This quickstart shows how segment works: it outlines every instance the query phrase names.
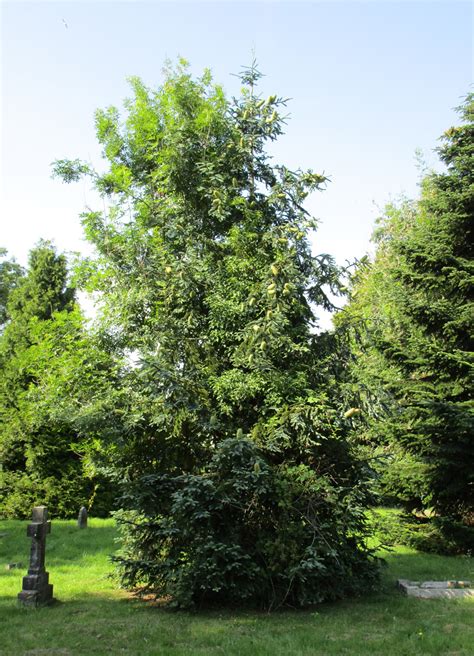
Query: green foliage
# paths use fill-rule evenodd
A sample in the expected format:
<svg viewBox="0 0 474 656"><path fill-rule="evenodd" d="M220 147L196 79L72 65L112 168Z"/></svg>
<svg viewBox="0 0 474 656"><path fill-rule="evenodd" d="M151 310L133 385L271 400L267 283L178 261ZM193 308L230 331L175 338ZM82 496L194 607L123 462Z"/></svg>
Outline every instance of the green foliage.
<svg viewBox="0 0 474 656"><path fill-rule="evenodd" d="M95 382L110 367L103 352L85 332L84 320L74 299L74 289L67 287L67 269L65 256L56 254L51 244L42 243L31 252L27 275L10 295L8 306L8 323L0 339L0 499L0 514L10 517L29 517L32 505L46 503L53 513L60 516L74 515L82 504L94 502L94 512L107 512L96 493L102 481L88 464L86 444L92 439L85 440L72 421L81 405L81 393L87 389L88 399L97 389Z"/></svg>
<svg viewBox="0 0 474 656"><path fill-rule="evenodd" d="M369 518L372 537L385 547L391 547L395 545L406 545L425 552L449 555L455 555L465 551L469 556L474 549L472 534L469 528L461 522L455 522L437 517L432 513L427 515L421 514L407 513L399 508L376 508L371 510Z"/></svg>
<svg viewBox="0 0 474 656"><path fill-rule="evenodd" d="M363 533L362 509L367 497L360 482L364 475L344 441L348 426L338 401L322 391L332 385L327 369L327 338L316 334L315 307L332 308L327 292L339 292L339 272L330 255L312 255L308 234L317 226L302 205L310 192L322 189L327 178L312 171L294 171L272 162L265 147L283 132L285 100L275 95L262 99L255 91L260 74L254 66L242 72L242 97L229 101L207 73L194 80L183 62L175 69L168 67L162 87L153 92L136 79L131 80L134 97L126 102L124 119L114 107L96 113L96 129L107 165L106 173L89 173L107 202L107 212L89 212L82 217L86 234L97 250L97 258L83 263L82 281L103 294L101 322L104 338L132 363L122 371L119 385L91 424L103 442L116 475L130 489L123 501L151 530L148 536L125 531L124 542L131 545L123 580L130 585L143 581L157 593L166 588L182 606L201 598L195 582L201 577L206 599L217 593L221 600L251 599L267 605L283 602L285 582L295 603L302 605L333 596L327 583L316 593L315 581L323 582L321 562L332 573L336 562L341 572L351 572L352 580L338 584L336 596L360 587L370 565L361 544ZM235 543L229 520L215 533L209 533L201 549L185 526L200 519L187 507L194 493L199 496L214 527L228 515L225 494L241 508L236 512ZM223 457L215 461L218 445L233 443L236 449L249 449L252 442L258 450L262 473L250 475L235 467L234 456L228 473L231 490L224 492ZM260 544L274 569L262 589L262 562L253 564L254 542ZM142 506L141 488L148 490L168 484L171 499L157 493L154 508ZM325 499L308 519L295 517L318 495ZM176 540L166 557L159 549L167 540L163 532L175 526ZM318 541L334 550L333 556L322 557L324 546L310 547L315 524L320 530ZM254 497L258 500L257 521L244 511ZM79 164L60 164L67 182ZM212 566L211 545L223 554ZM262 522L267 511L273 523Z"/></svg>
<svg viewBox="0 0 474 656"><path fill-rule="evenodd" d="M126 507L133 509L115 514L124 535L123 550L115 559L119 564L122 583L129 587L141 586L141 592L159 597L171 597L175 606L184 607L213 603L251 603L271 609L282 605L303 606L366 591L373 587L377 579L375 570L368 560L369 551L360 544L355 536L361 533L363 521L353 510L361 504L359 489L334 485L333 477L309 466L272 465L265 458L265 453L248 440L228 439L219 445L206 471L200 475L149 475L129 490L124 502Z"/></svg>
<svg viewBox="0 0 474 656"><path fill-rule="evenodd" d="M473 476L474 472L472 382L472 289L473 275L472 254L473 182L474 125L473 120L474 100L471 94L460 109L463 123L445 133L439 153L446 166L446 172L429 174L423 181L420 200L389 207L375 234L378 249L374 264L361 266L354 281L351 302L339 319L339 327L349 339L353 362L351 387L368 420L361 439L376 445L385 455L383 480L384 492L405 502L407 507L434 508L440 530L459 537L459 548L470 549L474 507ZM460 523L465 525L464 532L453 529Z"/></svg>
<svg viewBox="0 0 474 656"><path fill-rule="evenodd" d="M54 175L62 177L67 182L71 182L78 181L82 176L90 171L89 167L77 159L73 161L65 160L59 160L54 163L53 169Z"/></svg>
<svg viewBox="0 0 474 656"><path fill-rule="evenodd" d="M3 329L8 317L7 314L7 305L10 294L20 281L24 273L22 267L13 260L5 260L0 263L0 329ZM4 258L7 253L6 249L0 247L0 258Z"/></svg>

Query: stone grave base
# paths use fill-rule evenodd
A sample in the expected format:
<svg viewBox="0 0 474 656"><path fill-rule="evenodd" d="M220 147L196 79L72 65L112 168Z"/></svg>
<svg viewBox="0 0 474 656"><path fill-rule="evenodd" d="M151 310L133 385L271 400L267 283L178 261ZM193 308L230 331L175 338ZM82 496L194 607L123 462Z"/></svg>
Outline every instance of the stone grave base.
<svg viewBox="0 0 474 656"><path fill-rule="evenodd" d="M442 598L461 598L474 597L474 589L471 585L471 581L427 581L423 582L400 579L397 582L400 589L408 596L427 599Z"/></svg>
<svg viewBox="0 0 474 656"><path fill-rule="evenodd" d="M22 606L29 607L36 607L54 604L55 600L52 595L53 591L53 586L50 583L45 589L40 591L36 590L23 590L18 595L18 601Z"/></svg>
<svg viewBox="0 0 474 656"><path fill-rule="evenodd" d="M49 605L54 602L53 593L53 585L49 583L49 573L45 571L38 574L28 574L23 577L23 589L17 596L19 604L29 607L35 607Z"/></svg>

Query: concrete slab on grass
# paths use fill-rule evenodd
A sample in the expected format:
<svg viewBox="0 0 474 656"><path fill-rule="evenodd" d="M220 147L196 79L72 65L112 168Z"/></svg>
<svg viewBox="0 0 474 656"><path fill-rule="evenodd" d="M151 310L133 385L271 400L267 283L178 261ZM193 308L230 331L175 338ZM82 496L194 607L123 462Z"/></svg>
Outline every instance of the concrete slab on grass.
<svg viewBox="0 0 474 656"><path fill-rule="evenodd" d="M400 589L408 596L427 599L442 598L461 598L474 597L474 589L469 581L427 581L423 582L417 581L411 581L403 579L399 579L397 583Z"/></svg>

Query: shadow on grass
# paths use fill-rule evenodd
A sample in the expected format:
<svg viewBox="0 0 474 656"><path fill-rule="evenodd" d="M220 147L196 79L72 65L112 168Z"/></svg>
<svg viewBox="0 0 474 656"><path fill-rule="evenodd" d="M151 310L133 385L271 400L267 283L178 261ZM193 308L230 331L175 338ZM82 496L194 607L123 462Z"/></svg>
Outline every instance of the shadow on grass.
<svg viewBox="0 0 474 656"><path fill-rule="evenodd" d="M41 622L63 622L65 616L86 615L104 620L108 617L125 620L137 615L137 620L151 618L179 624L189 621L204 622L208 621L228 623L239 622L260 622L277 624L282 620L290 620L297 623L305 623L319 617L337 618L346 614L350 608L353 613L359 609L360 617L365 617L368 606L378 605L388 597L382 593L374 593L363 596L328 602L302 609L282 608L270 613L262 609L247 607L206 607L193 610L176 610L154 604L135 597L122 590L115 590L111 594L87 593L63 600L59 591L52 605L36 608L25 608L18 604L16 597L0 595L0 628L3 620L10 626L11 621L23 622L26 618Z"/></svg>
<svg viewBox="0 0 474 656"><path fill-rule="evenodd" d="M110 654L119 653L173 656L220 656L224 654L239 656L285 656L292 654L303 656L379 655L392 656L410 655L469 654L469 609L461 604L437 600L415 600L403 596L392 586L389 594L381 592L361 597L323 604L304 610L282 609L270 615L263 611L248 609L202 609L196 612L172 611L148 604L119 591L88 593L63 601L58 590L59 602L49 607L34 609L18 608L15 599L0 596L0 633L6 637L7 655L25 654L27 648L68 649L67 654ZM439 638L443 626L450 635Z"/></svg>
<svg viewBox="0 0 474 656"><path fill-rule="evenodd" d="M170 612L135 598L119 588L107 577L114 569L108 558L115 550L116 529L111 520L91 522L90 528L79 530L74 521L55 520L47 542L46 564L59 604L51 608L41 609L36 612L47 612L56 608L63 614L61 609L68 608L85 614L88 607L92 612L100 607L102 614L115 613L115 609L121 609L120 615L138 611L170 614ZM441 556L420 553L404 546L378 553L386 562L381 572L381 585L379 591L345 601L322 604L306 611L294 611L296 617L315 610L319 613L335 615L346 612L349 604L361 610L401 596L396 587L396 579L401 578L420 580L474 579L474 563L470 558ZM5 611L10 615L18 612L16 597L21 588L21 578L26 572L31 541L26 537L27 521L21 521L0 522L0 577L5 582L0 598L1 616ZM210 617L239 615L249 613L253 616L268 616L263 612L241 609L223 611L208 609L198 611ZM5 564L9 562L22 562L22 569L5 573ZM292 613L291 609L282 609L282 613ZM271 616L281 616L279 611Z"/></svg>

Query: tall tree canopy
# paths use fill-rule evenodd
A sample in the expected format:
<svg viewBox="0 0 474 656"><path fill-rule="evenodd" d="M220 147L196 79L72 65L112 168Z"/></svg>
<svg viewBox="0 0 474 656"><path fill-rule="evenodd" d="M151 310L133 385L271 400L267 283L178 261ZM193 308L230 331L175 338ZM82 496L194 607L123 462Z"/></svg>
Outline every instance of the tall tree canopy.
<svg viewBox="0 0 474 656"><path fill-rule="evenodd" d="M364 526L362 507L366 499L361 470L345 440L347 425L337 399L327 397L327 340L316 335L315 307L331 308L327 291L339 291L338 271L329 255L312 255L307 235L316 225L302 206L309 192L324 188L326 176L273 164L265 147L282 133L284 100L276 96L261 98L255 89L260 75L254 66L242 72L242 95L229 101L207 73L194 80L184 64L166 71L164 84L155 92L133 78L133 98L126 102L124 119L114 107L96 113L97 134L108 168L100 175L80 161L58 160L55 171L68 182L89 174L108 201L108 212L88 212L82 217L86 233L97 249L97 260L83 263L83 273L91 288L103 292L102 326L118 349L128 350L131 364L101 420L103 440L109 439L115 470L125 483L124 550L119 560L124 584L141 585L159 595L168 594L180 605L213 600L249 600L267 605L287 602L302 605L363 589L374 573L362 537Z"/></svg>
<svg viewBox="0 0 474 656"><path fill-rule="evenodd" d="M370 435L392 454L392 467L383 475L389 491L412 506L435 509L438 521L460 547L472 548L474 511L474 461L472 389L473 251L472 229L474 214L474 99L471 93L460 109L462 124L448 130L438 151L446 167L443 173L431 173L424 178L420 200L389 207L376 232L377 252L374 264L360 268L355 281L351 302L338 319L352 337L355 383L364 391L361 402L372 417Z"/></svg>

